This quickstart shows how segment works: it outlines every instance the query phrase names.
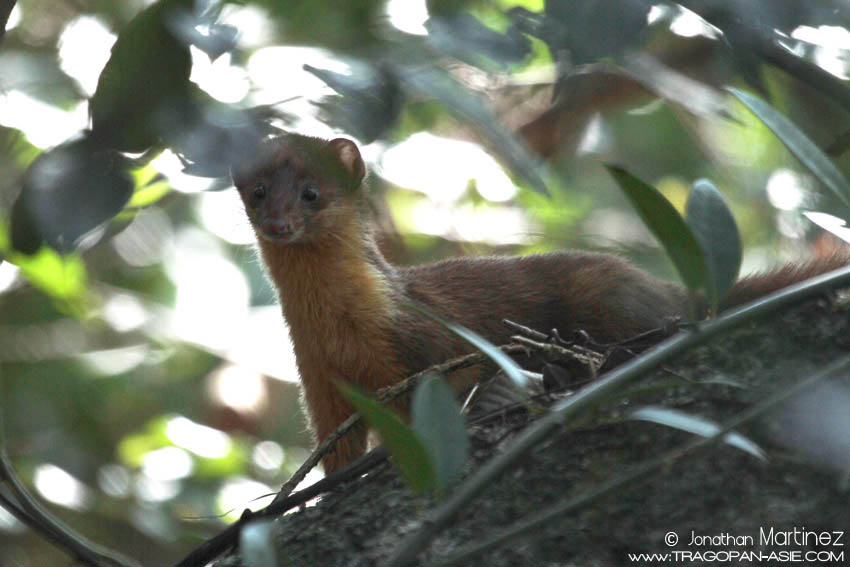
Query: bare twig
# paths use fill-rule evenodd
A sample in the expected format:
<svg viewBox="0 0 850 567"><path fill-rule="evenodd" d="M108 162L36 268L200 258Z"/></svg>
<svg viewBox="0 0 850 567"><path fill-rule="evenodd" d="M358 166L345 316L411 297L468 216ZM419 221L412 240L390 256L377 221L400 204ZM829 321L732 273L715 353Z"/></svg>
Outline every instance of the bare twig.
<svg viewBox="0 0 850 567"><path fill-rule="evenodd" d="M177 564L177 567L201 567L237 543L241 528L249 521L261 517L270 517L278 515L315 497L341 483L358 477L386 459L386 451L380 447L354 462L350 465L330 475L297 493L293 493L294 488L305 478L308 472L320 462L322 456L353 427L360 421L360 414L354 413L321 442L308 458L284 485L269 506L253 514L247 513L238 521L202 544ZM393 400L411 391L422 378L433 373L447 374L468 367L488 361L488 357L482 353L477 352L455 358L412 375L396 384L381 390L378 394L378 399L383 402ZM515 344L509 344L498 348L506 354L525 352L527 347Z"/></svg>
<svg viewBox="0 0 850 567"><path fill-rule="evenodd" d="M604 361L604 357L598 353L591 350L576 345L569 347L562 346L548 342L544 343L533 340L520 335L511 336L512 340L530 349L570 359L574 359L588 366L592 374L595 374Z"/></svg>
<svg viewBox="0 0 850 567"><path fill-rule="evenodd" d="M383 402L392 401L410 392L423 377L432 374L445 374L488 361L487 355L477 352L455 358L440 364L435 365L410 376L398 383L382 389L378 393L378 401ZM293 475L282 486L272 504L279 502L288 496L294 489L319 462L324 455L334 447L336 443L354 427L358 424L361 418L357 412L350 416L322 441ZM520 345L504 345L500 349L507 354L524 350Z"/></svg>

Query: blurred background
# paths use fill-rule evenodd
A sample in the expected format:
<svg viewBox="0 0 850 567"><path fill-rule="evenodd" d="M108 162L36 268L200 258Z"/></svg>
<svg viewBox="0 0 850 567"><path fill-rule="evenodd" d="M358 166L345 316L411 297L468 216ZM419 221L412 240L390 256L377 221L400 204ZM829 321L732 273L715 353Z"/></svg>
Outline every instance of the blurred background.
<svg viewBox="0 0 850 567"><path fill-rule="evenodd" d="M88 537L154 565L172 563L249 507L260 507L308 454L310 442L299 407L297 378L284 324L254 249L252 230L221 166L241 145L226 136L254 120L316 136L348 135L358 141L373 173L374 208L385 252L394 263L411 264L461 254L528 253L577 247L618 252L664 278L676 279L671 265L606 172L603 164L620 164L655 186L681 211L694 180L709 177L728 198L743 237L745 272L832 249L835 240L809 219L838 228L848 213L753 115L721 90L727 84L758 94L782 112L848 172L850 28L847 7L839 2L778 1L600 2L559 0L436 2L413 0L330 2L247 0L242 2L26 0L12 4L0 49L0 381L3 445L24 482L54 513ZM39 155L100 134L129 131L152 115L139 110L176 81L184 78L205 121L193 138L223 139L224 155L167 131L135 144L116 133L107 145L121 150L129 193L100 216L86 217L116 194L83 169L83 180L51 181L57 195L26 210L52 212L22 232L20 194L36 194ZM70 561L0 506L0 567L64 564ZM149 84L154 94L99 115L95 105L129 96L113 84ZM158 16L175 52L147 40L145 14ZM117 40L125 41L123 53L113 50L113 82L101 76ZM50 230L77 217L86 220L79 229ZM185 72L173 66L185 56Z"/></svg>

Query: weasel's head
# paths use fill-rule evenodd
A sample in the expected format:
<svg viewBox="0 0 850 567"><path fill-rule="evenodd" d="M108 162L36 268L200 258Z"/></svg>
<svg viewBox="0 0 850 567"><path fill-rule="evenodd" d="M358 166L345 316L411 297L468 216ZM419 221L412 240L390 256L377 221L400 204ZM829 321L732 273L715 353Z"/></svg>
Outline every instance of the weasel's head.
<svg viewBox="0 0 850 567"><path fill-rule="evenodd" d="M358 214L360 191L366 172L364 163L355 142L341 138L328 141L295 134L285 134L263 141L256 156L231 168L232 179L242 198L246 212L258 237L267 241L283 244L315 241L325 235L333 234L336 226Z"/></svg>

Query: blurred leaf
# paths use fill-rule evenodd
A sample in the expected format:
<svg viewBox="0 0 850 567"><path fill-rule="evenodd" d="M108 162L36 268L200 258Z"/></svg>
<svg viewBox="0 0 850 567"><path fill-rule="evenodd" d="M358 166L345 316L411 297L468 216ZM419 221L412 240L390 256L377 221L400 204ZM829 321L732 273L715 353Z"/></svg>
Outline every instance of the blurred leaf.
<svg viewBox="0 0 850 567"><path fill-rule="evenodd" d="M183 161L185 174L205 177L216 178L229 176L230 164L244 160L248 156L256 155L257 145L266 135L276 131L268 122L267 107L260 107L256 110L246 111L218 102L193 83L189 89L191 104L187 105L186 112L179 123L163 132L165 140Z"/></svg>
<svg viewBox="0 0 850 567"><path fill-rule="evenodd" d="M623 169L615 166L605 166L629 199L646 225L663 246L685 284L692 292L706 285L706 261L699 243L688 226L676 210L660 192Z"/></svg>
<svg viewBox="0 0 850 567"><path fill-rule="evenodd" d="M38 148L29 143L25 135L19 130L2 126L0 126L0 166L3 170L8 172L12 168L23 170L33 161L36 159L41 152Z"/></svg>
<svg viewBox="0 0 850 567"><path fill-rule="evenodd" d="M633 80L641 84L652 92L669 102L680 105L697 116L733 118L727 100L721 92L708 85L693 79L665 65L660 61L650 55L642 53L624 56L621 72Z"/></svg>
<svg viewBox="0 0 850 567"><path fill-rule="evenodd" d="M422 441L434 463L438 488L445 489L460 477L468 458L470 445L465 420L456 401L453 393L445 381L438 376L432 376L425 379L417 386L412 399L411 415L413 429Z"/></svg>
<svg viewBox="0 0 850 567"><path fill-rule="evenodd" d="M124 208L140 208L148 206L158 201L170 192L170 185L167 179L151 165L148 165L131 172L136 188L130 200Z"/></svg>
<svg viewBox="0 0 850 567"><path fill-rule="evenodd" d="M647 25L647 16L650 4L642 0L620 0L616 2L600 2L596 0L548 0L546 4L545 12L548 17L547 32L541 39L547 42L553 55L561 58L568 57L573 64L582 64L593 63L604 58L617 58L623 51L636 49L642 33Z"/></svg>
<svg viewBox="0 0 850 567"><path fill-rule="evenodd" d="M516 385L521 388L527 386L527 377L521 368L507 355L494 345L475 332L461 325L445 319L435 313L426 306L410 300L406 305L446 327L477 348L497 364Z"/></svg>
<svg viewBox="0 0 850 567"><path fill-rule="evenodd" d="M385 3L372 0L351 0L329 3L312 0L255 0L255 3L266 9L273 19L277 20L277 28L284 31L286 43L291 45L298 44L328 47L340 53L349 53L376 48L380 40L375 32L381 29L385 19Z"/></svg>
<svg viewBox="0 0 850 567"><path fill-rule="evenodd" d="M628 417L631 419L647 421L677 429L705 437L710 437L720 431L720 427L714 422L675 410L650 406L642 408L630 413ZM766 454L756 443L737 433L730 432L722 437L723 441L728 444L752 455L761 460L766 460Z"/></svg>
<svg viewBox="0 0 850 567"><path fill-rule="evenodd" d="M533 189L544 194L548 193L537 161L515 135L504 126L500 122L479 97L461 85L447 71L431 65L404 66L403 62L396 70L404 85L439 101L452 111L471 123L488 139L491 148L514 173L528 182Z"/></svg>
<svg viewBox="0 0 850 567"><path fill-rule="evenodd" d="M26 254L36 253L42 242L63 253L72 250L80 237L116 215L130 199L133 189L133 181L125 169L127 160L118 153L93 149L89 140L81 139L58 147L46 152L33 162L24 177L22 190L13 207L11 219L11 244L17 250Z"/></svg>
<svg viewBox="0 0 850 567"><path fill-rule="evenodd" d="M509 26L504 34L490 28L483 24L474 16L465 12L459 12L446 17L432 17L426 22L425 26L429 33L429 40L436 48L470 64L480 66L481 58L484 57L501 65L521 63L531 54L531 43L516 26Z"/></svg>
<svg viewBox="0 0 850 567"><path fill-rule="evenodd" d="M5 229L0 222L0 252L4 252L5 260L18 266L22 275L35 287L50 296L56 303L60 310L76 318L82 318L86 316L91 306L91 299L88 288L88 280L85 264L79 256L73 254L61 255L51 248L43 246L34 255L26 255L9 251L5 236Z"/></svg>
<svg viewBox="0 0 850 567"><path fill-rule="evenodd" d="M770 105L759 98L729 86L727 90L737 98L755 114L799 160L847 206L850 207L850 186L841 172L819 148L801 131L789 120Z"/></svg>
<svg viewBox="0 0 850 567"><path fill-rule="evenodd" d="M730 289L737 279L742 259L742 245L737 225L722 194L708 179L702 179L695 182L686 207L686 221L700 245L705 256L707 272L706 291L709 302L715 309L720 298Z"/></svg>
<svg viewBox="0 0 850 567"><path fill-rule="evenodd" d="M184 43L193 45L206 54L211 62L225 53L233 51L236 47L239 30L233 26L215 22L224 3L218 2L207 2L208 9L196 18L193 14L186 12L177 12L174 16L176 20L176 25L171 25L170 29ZM204 27L204 34L198 30L198 24Z"/></svg>
<svg viewBox="0 0 850 567"><path fill-rule="evenodd" d="M396 77L385 68L361 64L354 67L352 74L346 75L305 65L304 69L316 76L341 95L337 97L327 97L317 105L323 110L322 120L327 123L351 134L367 144L384 135L389 128L395 124L401 112L404 100Z"/></svg>
<svg viewBox="0 0 850 567"><path fill-rule="evenodd" d="M160 141L162 131L171 128L183 118L187 101L191 66L189 46L175 36L176 26L185 24L185 16L191 13L193 0L160 0L136 16L121 33L113 46L111 56L100 76L96 91L90 102L94 140L102 146L127 152L141 152Z"/></svg>
<svg viewBox="0 0 850 567"><path fill-rule="evenodd" d="M338 381L337 386L342 393L368 423L377 430L383 443L408 484L415 493L422 493L434 487L437 479L432 461L422 442L410 427L406 425L396 413L348 384Z"/></svg>
<svg viewBox="0 0 850 567"><path fill-rule="evenodd" d="M242 527L239 533L239 554L245 567L276 567L281 564L278 560L275 524L274 520L255 520Z"/></svg>

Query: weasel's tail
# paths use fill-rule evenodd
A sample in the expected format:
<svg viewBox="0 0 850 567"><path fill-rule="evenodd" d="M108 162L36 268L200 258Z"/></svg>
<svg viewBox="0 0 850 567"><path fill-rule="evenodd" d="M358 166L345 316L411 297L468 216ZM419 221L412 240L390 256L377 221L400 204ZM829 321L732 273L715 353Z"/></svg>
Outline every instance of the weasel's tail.
<svg viewBox="0 0 850 567"><path fill-rule="evenodd" d="M730 291L720 302L720 311L738 306L807 279L850 265L850 251L842 251L825 256L786 265L778 269L752 275L744 277L734 284Z"/></svg>

